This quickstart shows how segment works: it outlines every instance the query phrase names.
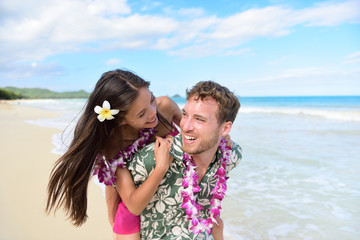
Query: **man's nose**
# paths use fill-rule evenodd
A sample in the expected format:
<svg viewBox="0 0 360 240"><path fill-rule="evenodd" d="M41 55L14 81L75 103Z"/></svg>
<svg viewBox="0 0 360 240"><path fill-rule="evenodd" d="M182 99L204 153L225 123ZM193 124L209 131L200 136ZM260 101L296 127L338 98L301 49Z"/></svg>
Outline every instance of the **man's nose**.
<svg viewBox="0 0 360 240"><path fill-rule="evenodd" d="M188 117L189 118L182 118L181 121L182 130L186 132L190 131L194 128L193 127L192 119Z"/></svg>

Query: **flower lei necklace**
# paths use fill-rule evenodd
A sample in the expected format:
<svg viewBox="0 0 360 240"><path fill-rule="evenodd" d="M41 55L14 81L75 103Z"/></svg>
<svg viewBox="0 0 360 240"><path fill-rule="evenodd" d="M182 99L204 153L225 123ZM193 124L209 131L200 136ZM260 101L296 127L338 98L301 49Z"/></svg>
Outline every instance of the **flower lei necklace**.
<svg viewBox="0 0 360 240"><path fill-rule="evenodd" d="M196 166L193 162L192 157L184 153L184 162L186 167L185 174L183 179L182 184L184 188L182 195L183 201L182 206L186 211L187 219L190 223L190 229L195 235L206 230L209 235L213 226L213 222L217 223L215 217L220 216L221 202L224 197L227 188L226 181L229 177L226 177L226 166L229 161L231 147L226 146L226 141L222 138L218 148L222 151L222 156L219 160L220 165L219 168L215 174L215 177L217 180L215 188L212 189L212 195L210 203L211 204L209 218L207 219L199 219L200 211L204 208L196 202L196 193L200 191L200 187L199 187L197 182L199 178L195 170Z"/></svg>
<svg viewBox="0 0 360 240"><path fill-rule="evenodd" d="M113 159L106 161L105 156L97 156L95 160L94 172L93 175L97 175L100 183L104 182L104 184L109 185L115 185L115 172L118 167L122 168L126 168L126 161L130 158L139 150L149 143L150 138L152 137L156 130L153 128L149 129L144 129L140 130L138 139L134 141L132 145L128 146L125 150L122 150L117 153Z"/></svg>

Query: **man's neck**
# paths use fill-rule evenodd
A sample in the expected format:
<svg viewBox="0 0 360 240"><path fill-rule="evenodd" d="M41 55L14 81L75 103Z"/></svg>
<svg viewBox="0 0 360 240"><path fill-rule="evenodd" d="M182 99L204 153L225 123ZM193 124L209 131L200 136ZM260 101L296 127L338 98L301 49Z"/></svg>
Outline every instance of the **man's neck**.
<svg viewBox="0 0 360 240"><path fill-rule="evenodd" d="M217 151L217 147L215 148L210 150L204 153L199 154L195 155L192 156L194 162L197 167L196 170L198 174L199 178L199 182L201 182L206 173L207 169L208 169L210 164L214 158Z"/></svg>

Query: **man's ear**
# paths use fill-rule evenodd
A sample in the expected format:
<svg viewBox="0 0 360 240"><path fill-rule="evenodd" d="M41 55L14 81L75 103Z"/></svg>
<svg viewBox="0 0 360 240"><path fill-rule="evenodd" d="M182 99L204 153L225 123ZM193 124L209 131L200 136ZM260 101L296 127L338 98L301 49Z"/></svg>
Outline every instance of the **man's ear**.
<svg viewBox="0 0 360 240"><path fill-rule="evenodd" d="M222 135L222 137L227 136L225 135L229 134L230 131L232 127L232 122L228 121L229 122L225 122L223 126Z"/></svg>

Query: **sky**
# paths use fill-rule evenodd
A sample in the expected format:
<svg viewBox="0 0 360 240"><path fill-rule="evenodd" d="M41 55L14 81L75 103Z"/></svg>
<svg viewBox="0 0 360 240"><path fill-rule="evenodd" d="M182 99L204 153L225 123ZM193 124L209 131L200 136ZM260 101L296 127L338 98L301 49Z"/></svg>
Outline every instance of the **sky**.
<svg viewBox="0 0 360 240"><path fill-rule="evenodd" d="M360 1L356 0L343 1L273 0L211 0L207 1L163 0L159 1L139 0L132 1L118 0L0 0L0 87L10 86L32 88L47 88L54 91L74 91L82 89L91 92L102 73L119 68L132 71L151 83L150 88L156 96L180 94L185 97L185 90L195 85L198 81L211 80L226 86L240 96L285 96L360 95Z"/></svg>

